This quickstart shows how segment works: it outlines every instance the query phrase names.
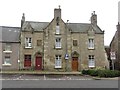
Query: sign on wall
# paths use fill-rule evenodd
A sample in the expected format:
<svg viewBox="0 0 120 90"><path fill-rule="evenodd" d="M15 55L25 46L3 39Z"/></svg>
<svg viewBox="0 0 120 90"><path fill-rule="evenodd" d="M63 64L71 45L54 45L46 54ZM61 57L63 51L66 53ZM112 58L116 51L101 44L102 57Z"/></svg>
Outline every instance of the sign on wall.
<svg viewBox="0 0 120 90"><path fill-rule="evenodd" d="M116 58L115 52L110 52L110 54L111 60L115 60Z"/></svg>

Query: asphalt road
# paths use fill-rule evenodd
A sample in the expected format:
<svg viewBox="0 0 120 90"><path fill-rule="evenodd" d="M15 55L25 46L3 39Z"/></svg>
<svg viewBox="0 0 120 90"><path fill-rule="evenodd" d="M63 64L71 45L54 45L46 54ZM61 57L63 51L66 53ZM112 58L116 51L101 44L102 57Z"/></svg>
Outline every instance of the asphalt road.
<svg viewBox="0 0 120 90"><path fill-rule="evenodd" d="M14 74L12 75L2 75L2 79L1 77L2 83L2 88L118 88L118 80L116 79L111 79L107 80L101 79L103 80L94 80L92 77L88 76L71 75L67 76L69 75L24 75L18 74Z"/></svg>
<svg viewBox="0 0 120 90"><path fill-rule="evenodd" d="M6 80L2 81L2 88L118 88L118 81L116 80Z"/></svg>

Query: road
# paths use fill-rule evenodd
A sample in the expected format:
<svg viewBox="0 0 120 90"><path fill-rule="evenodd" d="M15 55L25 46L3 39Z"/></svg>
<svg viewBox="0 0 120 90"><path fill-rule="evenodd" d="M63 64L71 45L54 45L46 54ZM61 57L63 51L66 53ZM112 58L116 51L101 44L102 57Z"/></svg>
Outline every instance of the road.
<svg viewBox="0 0 120 90"><path fill-rule="evenodd" d="M2 82L2 88L118 88L118 80L114 79L115 80L110 79L112 80L93 80L92 77L88 76L80 76L68 75L70 76L62 75L46 75L48 76L44 75L21 75L17 74L19 75L3 75Z"/></svg>

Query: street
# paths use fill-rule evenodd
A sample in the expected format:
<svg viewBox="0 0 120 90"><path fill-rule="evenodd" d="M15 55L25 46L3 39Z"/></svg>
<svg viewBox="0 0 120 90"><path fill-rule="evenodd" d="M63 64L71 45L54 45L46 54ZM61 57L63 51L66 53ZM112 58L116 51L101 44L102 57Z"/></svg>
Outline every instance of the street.
<svg viewBox="0 0 120 90"><path fill-rule="evenodd" d="M2 88L118 88L118 81L117 79L103 80L104 79L98 80L94 80L92 77L88 76L72 75L27 75L18 74L14 75L2 75Z"/></svg>

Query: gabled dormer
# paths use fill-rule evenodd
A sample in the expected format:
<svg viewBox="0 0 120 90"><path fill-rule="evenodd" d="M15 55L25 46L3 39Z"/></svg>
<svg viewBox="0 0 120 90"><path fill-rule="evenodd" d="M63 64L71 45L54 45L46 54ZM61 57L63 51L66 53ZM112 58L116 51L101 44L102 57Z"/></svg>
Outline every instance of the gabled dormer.
<svg viewBox="0 0 120 90"><path fill-rule="evenodd" d="M22 29L22 31L28 32L32 32L33 34L34 30L31 25L30 22L28 22L26 21L23 26Z"/></svg>
<svg viewBox="0 0 120 90"><path fill-rule="evenodd" d="M95 31L93 27L91 25L88 30L88 36L94 36L95 35Z"/></svg>

